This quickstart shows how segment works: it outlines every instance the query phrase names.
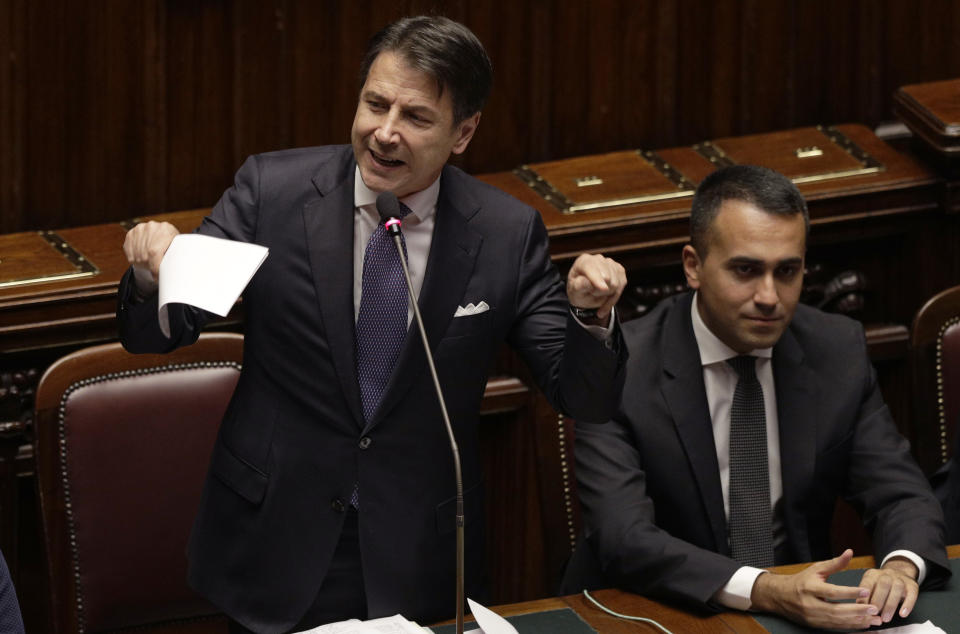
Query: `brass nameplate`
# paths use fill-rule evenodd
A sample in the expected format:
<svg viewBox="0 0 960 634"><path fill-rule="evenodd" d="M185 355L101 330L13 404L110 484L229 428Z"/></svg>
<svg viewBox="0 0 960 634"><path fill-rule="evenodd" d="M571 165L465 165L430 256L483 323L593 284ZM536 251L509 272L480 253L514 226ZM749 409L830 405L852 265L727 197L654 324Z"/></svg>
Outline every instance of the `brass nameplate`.
<svg viewBox="0 0 960 634"><path fill-rule="evenodd" d="M739 164L763 165L784 174L797 184L824 181L879 172L885 169L882 163L859 147L843 133L831 126L816 127L708 141L692 146L694 150L718 168Z"/></svg>
<svg viewBox="0 0 960 634"><path fill-rule="evenodd" d="M821 156L823 155L823 150L816 146L811 146L807 147L803 147L795 149L795 155L799 158L809 158Z"/></svg>
<svg viewBox="0 0 960 634"><path fill-rule="evenodd" d="M99 274L99 269L65 240L53 231L41 231L33 233L10 234L0 237L0 288L5 288L33 284L54 282L93 276Z"/></svg>

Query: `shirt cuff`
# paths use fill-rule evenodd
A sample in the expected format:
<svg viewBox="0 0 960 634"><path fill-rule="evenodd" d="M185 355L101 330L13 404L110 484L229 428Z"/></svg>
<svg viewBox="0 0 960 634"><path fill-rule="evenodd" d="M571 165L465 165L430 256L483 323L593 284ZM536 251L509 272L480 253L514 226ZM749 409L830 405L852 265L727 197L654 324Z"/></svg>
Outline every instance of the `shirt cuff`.
<svg viewBox="0 0 960 634"><path fill-rule="evenodd" d="M586 324L573 314L573 316L577 323L597 339L605 341L610 339L612 335L615 323L616 315L614 306L608 318L608 326L592 325Z"/></svg>
<svg viewBox="0 0 960 634"><path fill-rule="evenodd" d="M744 566L736 571L725 585L714 594L713 601L729 608L744 611L749 610L752 604L751 596L753 587L759 575L768 572L762 569Z"/></svg>
<svg viewBox="0 0 960 634"><path fill-rule="evenodd" d="M895 550L886 555L882 561L880 567L882 567L891 558L899 556L907 559L916 565L918 570L918 576L916 580L919 586L923 583L927 572L925 562L922 557L921 557L909 550Z"/></svg>

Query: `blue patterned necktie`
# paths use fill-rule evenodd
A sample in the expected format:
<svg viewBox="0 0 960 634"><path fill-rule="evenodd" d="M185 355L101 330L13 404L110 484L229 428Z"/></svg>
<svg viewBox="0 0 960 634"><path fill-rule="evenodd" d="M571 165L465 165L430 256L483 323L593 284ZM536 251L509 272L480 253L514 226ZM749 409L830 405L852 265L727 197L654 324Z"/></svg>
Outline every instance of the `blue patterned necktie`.
<svg viewBox="0 0 960 634"><path fill-rule="evenodd" d="M727 361L737 372L739 376L731 406L729 450L729 514L728 527L732 558L741 564L756 567L768 567L774 565L774 556L766 425L762 387L756 376L754 356L738 356Z"/></svg>
<svg viewBox="0 0 960 634"><path fill-rule="evenodd" d="M393 240L381 222L371 236L366 246L363 266L361 299L356 328L355 351L358 381L364 418L368 422L372 419L393 371L407 332L408 292L400 258ZM406 217L411 210L400 202L401 217ZM406 257L406 246L401 233L401 243Z"/></svg>

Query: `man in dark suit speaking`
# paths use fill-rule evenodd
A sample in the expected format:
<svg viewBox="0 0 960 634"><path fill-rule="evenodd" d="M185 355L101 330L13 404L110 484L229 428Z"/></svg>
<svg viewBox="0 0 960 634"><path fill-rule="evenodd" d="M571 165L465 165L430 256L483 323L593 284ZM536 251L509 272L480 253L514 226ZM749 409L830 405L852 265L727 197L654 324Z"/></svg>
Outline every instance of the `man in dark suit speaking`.
<svg viewBox="0 0 960 634"><path fill-rule="evenodd" d="M579 423L576 430L577 474L588 536L568 568L567 585L611 585L700 605L773 612L816 627L860 629L910 613L921 584L937 584L948 576L941 511L884 404L866 350L864 332L857 322L799 304L809 223L805 202L791 181L770 169L737 165L714 172L697 189L691 211L691 242L681 252L686 279L694 292L664 300L648 315L623 326L630 355L620 412L608 424ZM794 575L766 574L762 567L830 558L829 526L837 497L851 501L872 533L880 568L864 573L858 589L827 584L825 577L847 565L851 550Z"/></svg>
<svg viewBox="0 0 960 634"><path fill-rule="evenodd" d="M395 249L378 218L377 193L391 191L403 202L405 249L462 458L465 490L467 595L482 594L483 556L481 472L478 453L478 412L491 364L503 340L521 354L552 404L578 418L599 422L612 416L623 381L623 345L611 311L626 282L622 266L599 255L582 255L572 266L565 286L550 260L545 229L537 211L445 164L450 155L463 153L476 130L493 75L481 42L464 26L440 17L417 17L392 24L372 39L362 67L362 85L351 135L352 145L297 149L249 157L198 233L268 246L270 254L244 292L245 346L242 374L220 430L188 552L190 583L234 619L234 628L277 633L347 618L401 614L424 622L452 616L455 604L454 477L450 448ZM158 330L156 282L160 261L177 230L167 223L144 223L130 231L123 247L132 267L121 284L119 316L122 342L131 351L166 351L195 341L208 316L183 304L170 311L170 338Z"/></svg>

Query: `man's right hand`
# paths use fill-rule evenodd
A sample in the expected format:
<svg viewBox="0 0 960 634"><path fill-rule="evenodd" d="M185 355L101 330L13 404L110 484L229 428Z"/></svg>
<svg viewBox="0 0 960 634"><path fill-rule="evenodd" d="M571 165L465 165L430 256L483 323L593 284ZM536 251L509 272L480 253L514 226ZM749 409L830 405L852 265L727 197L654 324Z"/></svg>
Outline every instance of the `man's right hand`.
<svg viewBox="0 0 960 634"><path fill-rule="evenodd" d="M814 563L799 573L788 575L765 573L757 577L751 596L753 610L779 614L797 622L817 628L830 629L865 629L871 626L883 624L877 608L869 604L850 602L836 603L843 600L852 601L869 597L870 589L835 585L825 582L828 576L845 568L853 556L852 550L848 549L842 554L830 560Z"/></svg>
<svg viewBox="0 0 960 634"><path fill-rule="evenodd" d="M154 281L158 280L160 263L174 237L180 233L171 223L150 221L136 225L126 235L123 250L128 262L136 269L149 271Z"/></svg>

